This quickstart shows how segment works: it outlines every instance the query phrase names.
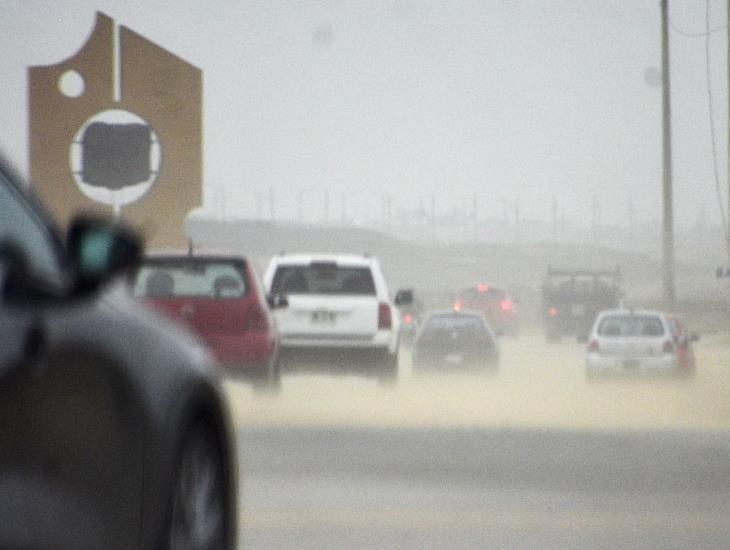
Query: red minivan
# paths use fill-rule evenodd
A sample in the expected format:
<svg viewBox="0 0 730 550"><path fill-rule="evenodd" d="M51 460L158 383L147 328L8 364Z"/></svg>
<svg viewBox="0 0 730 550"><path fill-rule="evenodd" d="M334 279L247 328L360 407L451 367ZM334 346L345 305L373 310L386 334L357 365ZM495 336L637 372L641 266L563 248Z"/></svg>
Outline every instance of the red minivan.
<svg viewBox="0 0 730 550"><path fill-rule="evenodd" d="M271 305L264 292L262 284L251 264L240 256L184 254L148 255L134 274L131 284L133 295L150 307L188 326L198 334L217 358L227 373L249 377L257 388L278 388L281 380L280 355L280 338L269 305L286 306L283 300Z"/></svg>

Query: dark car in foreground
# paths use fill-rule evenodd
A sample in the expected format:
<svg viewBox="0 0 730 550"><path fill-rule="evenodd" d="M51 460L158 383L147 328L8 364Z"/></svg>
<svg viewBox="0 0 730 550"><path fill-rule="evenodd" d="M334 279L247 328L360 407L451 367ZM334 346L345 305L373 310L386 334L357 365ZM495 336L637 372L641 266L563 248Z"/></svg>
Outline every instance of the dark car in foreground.
<svg viewBox="0 0 730 550"><path fill-rule="evenodd" d="M199 335L216 357L226 373L251 379L257 388L278 388L281 380L280 337L260 280L250 262L240 256L197 254L165 254L146 257L131 279L132 294L148 306L187 326ZM284 305L280 298L276 305Z"/></svg>
<svg viewBox="0 0 730 550"><path fill-rule="evenodd" d="M497 368L499 361L499 353L496 343L496 339L484 316L480 312L458 311L437 311L429 314L424 322L415 339L412 352L412 363L415 370L435 369L440 370L457 367Z"/></svg>
<svg viewBox="0 0 730 550"><path fill-rule="evenodd" d="M76 218L64 243L31 195L24 191L7 166L0 166L0 548L234 548L236 543L236 461L225 400L211 369L211 360L195 337L139 305L110 280L137 264L142 250L140 240L127 229L89 218Z"/></svg>

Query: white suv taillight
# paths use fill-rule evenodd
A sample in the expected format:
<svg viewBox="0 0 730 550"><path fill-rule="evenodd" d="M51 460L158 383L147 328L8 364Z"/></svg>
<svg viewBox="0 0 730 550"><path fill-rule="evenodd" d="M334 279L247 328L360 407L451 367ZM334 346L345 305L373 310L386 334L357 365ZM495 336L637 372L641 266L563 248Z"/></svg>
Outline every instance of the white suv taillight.
<svg viewBox="0 0 730 550"><path fill-rule="evenodd" d="M379 303L378 308L378 329L391 329L392 325L392 315L390 305L386 303Z"/></svg>
<svg viewBox="0 0 730 550"><path fill-rule="evenodd" d="M590 352L594 352L594 353L599 351L599 345L597 340L593 339L589 342L589 343L587 348L589 353Z"/></svg>

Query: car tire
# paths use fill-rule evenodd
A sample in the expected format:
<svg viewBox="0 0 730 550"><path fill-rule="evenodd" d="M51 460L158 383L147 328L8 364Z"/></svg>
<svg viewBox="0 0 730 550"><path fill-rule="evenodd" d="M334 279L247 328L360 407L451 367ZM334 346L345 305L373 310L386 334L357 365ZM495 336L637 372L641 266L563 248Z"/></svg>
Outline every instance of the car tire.
<svg viewBox="0 0 730 550"><path fill-rule="evenodd" d="M175 468L165 535L162 547L170 550L183 548L192 550L230 547L229 535L226 523L226 497L224 460L215 435L205 422L197 422L188 433L182 445Z"/></svg>

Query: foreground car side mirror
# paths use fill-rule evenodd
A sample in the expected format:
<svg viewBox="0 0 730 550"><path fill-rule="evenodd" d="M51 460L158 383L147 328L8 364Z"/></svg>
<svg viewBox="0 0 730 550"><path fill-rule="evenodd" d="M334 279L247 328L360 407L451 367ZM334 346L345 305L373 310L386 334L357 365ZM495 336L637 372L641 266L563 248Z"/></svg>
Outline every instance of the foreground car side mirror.
<svg viewBox="0 0 730 550"><path fill-rule="evenodd" d="M140 264L143 252L142 239L130 228L117 224L112 224L99 218L79 217L72 222L68 233L67 246L69 257L74 273L74 294L86 294L94 291L114 276L136 267Z"/></svg>
<svg viewBox="0 0 730 550"><path fill-rule="evenodd" d="M267 302L270 308L275 309L283 308L288 307L288 300L286 296L277 292L276 294L270 295L267 296Z"/></svg>

